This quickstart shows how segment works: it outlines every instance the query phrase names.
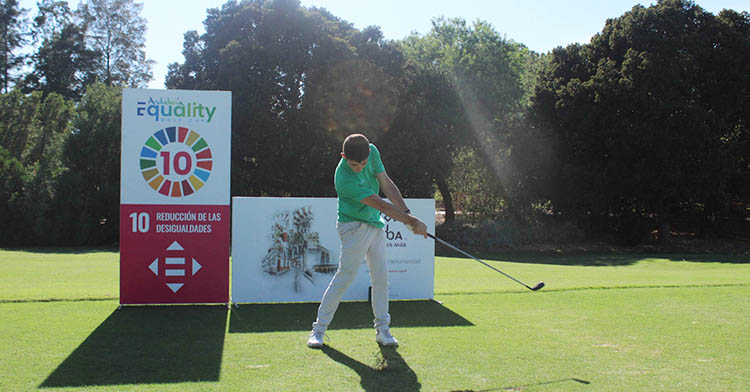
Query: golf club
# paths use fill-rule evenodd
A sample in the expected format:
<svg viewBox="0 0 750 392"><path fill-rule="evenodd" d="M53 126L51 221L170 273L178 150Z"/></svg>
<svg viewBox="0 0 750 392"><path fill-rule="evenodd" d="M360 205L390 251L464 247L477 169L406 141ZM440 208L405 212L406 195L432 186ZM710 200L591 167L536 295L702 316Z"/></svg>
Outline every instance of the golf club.
<svg viewBox="0 0 750 392"><path fill-rule="evenodd" d="M426 233L429 237L454 250L466 256L471 258L480 263L496 271L518 283L533 291L537 291L545 286L544 282L541 281L535 285L536 286L531 287L509 275L479 259L462 250L447 242L429 233Z"/></svg>

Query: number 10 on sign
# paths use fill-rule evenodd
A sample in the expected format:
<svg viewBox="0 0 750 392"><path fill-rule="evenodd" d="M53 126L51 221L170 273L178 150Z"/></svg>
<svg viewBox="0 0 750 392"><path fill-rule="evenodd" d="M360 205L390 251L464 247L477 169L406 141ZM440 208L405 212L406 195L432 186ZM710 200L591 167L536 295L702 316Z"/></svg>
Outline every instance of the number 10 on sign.
<svg viewBox="0 0 750 392"><path fill-rule="evenodd" d="M149 231L150 223L150 217L148 213L144 212L138 213L134 212L129 215L132 222L132 232L135 233L139 232L142 233L146 233Z"/></svg>

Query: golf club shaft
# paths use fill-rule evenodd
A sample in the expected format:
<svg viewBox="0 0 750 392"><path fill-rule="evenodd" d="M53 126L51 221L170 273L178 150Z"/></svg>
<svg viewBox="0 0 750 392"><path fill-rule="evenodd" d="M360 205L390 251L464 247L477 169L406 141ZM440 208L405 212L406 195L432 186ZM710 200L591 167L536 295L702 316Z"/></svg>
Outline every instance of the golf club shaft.
<svg viewBox="0 0 750 392"><path fill-rule="evenodd" d="M462 250L447 242L429 233L426 233L429 237L454 250L466 256L471 258L480 263L498 272L516 282L522 285L531 290L533 290L531 287L511 276L494 267Z"/></svg>

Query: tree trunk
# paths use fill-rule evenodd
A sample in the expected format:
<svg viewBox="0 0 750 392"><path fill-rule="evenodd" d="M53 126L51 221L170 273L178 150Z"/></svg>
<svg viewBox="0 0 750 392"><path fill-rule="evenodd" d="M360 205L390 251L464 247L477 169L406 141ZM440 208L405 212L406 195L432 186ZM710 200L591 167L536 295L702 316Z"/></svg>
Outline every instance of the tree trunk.
<svg viewBox="0 0 750 392"><path fill-rule="evenodd" d="M453 223L455 220L455 214L449 187L444 177L436 178L436 184L442 196L444 202L445 212L445 223Z"/></svg>
<svg viewBox="0 0 750 392"><path fill-rule="evenodd" d="M669 223L665 222L661 222L658 226L658 242L661 244L666 244L670 243L671 235L671 226Z"/></svg>
<svg viewBox="0 0 750 392"><path fill-rule="evenodd" d="M9 76L8 67L8 54L9 50L7 40L7 27L5 27L2 35L3 45L3 74L4 80L3 78L4 84L3 93L8 93L8 74Z"/></svg>

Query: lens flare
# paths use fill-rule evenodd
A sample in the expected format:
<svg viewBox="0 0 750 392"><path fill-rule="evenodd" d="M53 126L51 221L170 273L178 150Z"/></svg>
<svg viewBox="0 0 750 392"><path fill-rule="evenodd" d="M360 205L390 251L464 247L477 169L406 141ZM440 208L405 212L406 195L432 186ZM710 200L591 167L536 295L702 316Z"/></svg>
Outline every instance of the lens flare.
<svg viewBox="0 0 750 392"><path fill-rule="evenodd" d="M351 59L333 66L316 84L310 91L306 91L305 98L312 109L319 117L319 125L340 139L352 133L361 132L367 135L370 140L376 140L388 131L396 113L398 100L398 92L394 85L392 78L379 67L370 62L358 59Z"/></svg>

